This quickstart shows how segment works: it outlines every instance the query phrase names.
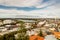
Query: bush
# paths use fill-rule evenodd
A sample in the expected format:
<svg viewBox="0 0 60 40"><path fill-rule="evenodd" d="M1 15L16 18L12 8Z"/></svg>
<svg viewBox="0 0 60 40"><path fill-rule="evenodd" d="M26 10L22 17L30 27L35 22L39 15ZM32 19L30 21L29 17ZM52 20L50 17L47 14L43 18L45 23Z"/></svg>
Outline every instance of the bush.
<svg viewBox="0 0 60 40"><path fill-rule="evenodd" d="M15 40L14 34L12 33L8 34L6 34L4 35L3 40Z"/></svg>
<svg viewBox="0 0 60 40"><path fill-rule="evenodd" d="M18 34L18 39L15 40L29 40L29 36L25 35L27 34L23 32Z"/></svg>
<svg viewBox="0 0 60 40"><path fill-rule="evenodd" d="M3 40L3 36L0 35L0 40Z"/></svg>
<svg viewBox="0 0 60 40"><path fill-rule="evenodd" d="M39 36L43 36L41 29L39 35Z"/></svg>

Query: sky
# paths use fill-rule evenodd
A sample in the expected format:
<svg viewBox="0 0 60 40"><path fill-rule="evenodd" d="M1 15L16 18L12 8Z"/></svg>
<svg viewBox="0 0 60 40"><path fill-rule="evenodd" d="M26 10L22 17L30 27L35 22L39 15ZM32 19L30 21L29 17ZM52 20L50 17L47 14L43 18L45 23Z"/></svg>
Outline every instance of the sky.
<svg viewBox="0 0 60 40"><path fill-rule="evenodd" d="M30 17L37 18L60 18L60 0L0 0L0 18L16 18L25 17L32 18Z"/></svg>

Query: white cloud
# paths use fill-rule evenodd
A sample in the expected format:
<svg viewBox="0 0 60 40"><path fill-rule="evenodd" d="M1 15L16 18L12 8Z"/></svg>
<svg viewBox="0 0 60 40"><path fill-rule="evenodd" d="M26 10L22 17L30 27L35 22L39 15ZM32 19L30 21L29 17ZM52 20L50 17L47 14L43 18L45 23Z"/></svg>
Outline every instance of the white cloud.
<svg viewBox="0 0 60 40"><path fill-rule="evenodd" d="M16 15L19 15L20 16L20 15L27 15L27 16L37 16L41 18L46 18L47 17L47 18L54 18L57 17L60 18L60 4L55 4L48 7L46 8L41 10L32 10L32 11L16 10L16 9L7 10L7 9L0 9L0 15L2 15L0 16L1 19L2 17L10 17L13 18L14 17L14 18L17 17ZM0 0L0 3L1 5L7 5L7 6L20 6L20 7L30 7L30 6L34 6L38 8L42 8L42 7L52 4L56 2L54 0L52 1L52 0L50 0L50 2L46 2L47 3L39 4L38 2L40 2L41 3L42 2L42 0ZM51 3L50 2L51 2Z"/></svg>
<svg viewBox="0 0 60 40"><path fill-rule="evenodd" d="M56 0L49 0L48 2L44 3L41 2L44 0L0 0L0 5L11 6L16 6L23 7L27 7L34 6L38 8L44 7L48 5L52 4L56 2Z"/></svg>
<svg viewBox="0 0 60 40"><path fill-rule="evenodd" d="M58 0L50 0L44 3L40 4L39 4L35 7L40 8L51 6L57 4L57 1L60 1Z"/></svg>
<svg viewBox="0 0 60 40"><path fill-rule="evenodd" d="M14 10L10 9L12 10L0 9L0 16L1 14L0 18L1 17L5 16L3 17L9 17L14 18L15 17L16 18L18 14L18 18L20 15L33 16L37 16L41 18L53 18L57 17L60 18L60 8L59 7L51 6L49 7L45 8L47 9L39 10L34 10L30 11L18 10L12 9Z"/></svg>
<svg viewBox="0 0 60 40"><path fill-rule="evenodd" d="M36 5L37 4L39 3L37 2L42 2L42 0L0 0L0 4L11 6L21 6L19 7L23 6L21 7L27 6L27 7Z"/></svg>

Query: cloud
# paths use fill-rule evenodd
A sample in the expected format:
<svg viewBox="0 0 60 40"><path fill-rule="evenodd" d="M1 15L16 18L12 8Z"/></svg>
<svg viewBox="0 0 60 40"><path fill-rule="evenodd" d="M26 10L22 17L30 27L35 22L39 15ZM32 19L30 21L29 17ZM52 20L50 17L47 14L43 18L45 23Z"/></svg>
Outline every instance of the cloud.
<svg viewBox="0 0 60 40"><path fill-rule="evenodd" d="M37 4L39 4L37 3L43 1L41 0L0 0L0 4L1 4L9 6L15 6L26 7L33 6Z"/></svg>
<svg viewBox="0 0 60 40"><path fill-rule="evenodd" d="M59 0L55 1L57 0L0 0L0 5L10 6L14 6L25 7L30 7L34 6L35 7L40 8L53 4L57 2Z"/></svg>
<svg viewBox="0 0 60 40"><path fill-rule="evenodd" d="M33 10L35 10L41 8L41 9L46 8L50 6L54 5L58 3L60 3L60 1L58 0L0 0L0 8L8 9L12 9L25 10L30 10L28 11ZM1 7L1 5L2 5L2 6Z"/></svg>
<svg viewBox="0 0 60 40"><path fill-rule="evenodd" d="M44 3L43 0L0 0L0 5L9 6L8 8L7 7L4 7L4 8L0 7L0 15L1 15L0 18L16 18L16 17L18 18L23 16L23 17L30 17L31 18L33 17L33 18L54 18L57 17L60 18L60 4L59 1L56 0L49 0L49 1L45 1ZM23 10L21 10L20 9L18 10L17 8L16 9L14 7L19 7L20 8L22 7ZM30 10L30 11L25 11L26 9ZM13 9L9 9L9 7ZM33 9L31 7L35 7L35 8L33 8ZM41 9L41 8L44 8L44 9ZM14 6L13 8L12 6ZM26 8L27 6L28 8ZM31 11L30 9L32 9ZM39 9L38 11L37 9ZM30 9L27 9L30 8ZM35 8L36 8L36 9ZM34 9L34 10L33 10Z"/></svg>
<svg viewBox="0 0 60 40"><path fill-rule="evenodd" d="M8 11L7 9L0 9L0 15L2 15L0 16L0 19L1 17L8 17L8 18L11 17L11 18L16 18L17 16L18 18L22 16L24 17L28 17L28 18L31 17L31 18L55 18L55 17L60 18L60 7L59 7L55 5L55 6L54 5L46 8L46 9L43 9L43 10L32 10L32 11L24 11L24 10L9 9ZM29 17L28 16L29 16Z"/></svg>
<svg viewBox="0 0 60 40"><path fill-rule="evenodd" d="M38 8L48 7L57 4L59 2L59 0L48 0L49 1L45 0L45 2L42 2L41 4L39 4L36 6ZM44 0L43 0L44 1Z"/></svg>

